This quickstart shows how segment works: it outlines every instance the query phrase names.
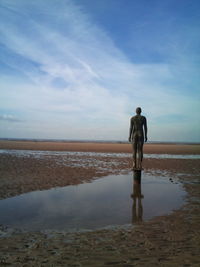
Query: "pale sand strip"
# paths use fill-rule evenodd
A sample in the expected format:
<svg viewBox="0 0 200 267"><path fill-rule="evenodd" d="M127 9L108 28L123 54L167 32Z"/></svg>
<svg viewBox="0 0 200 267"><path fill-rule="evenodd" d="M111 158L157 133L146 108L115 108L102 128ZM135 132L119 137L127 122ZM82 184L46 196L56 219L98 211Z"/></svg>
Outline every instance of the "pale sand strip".
<svg viewBox="0 0 200 267"><path fill-rule="evenodd" d="M131 144L111 143L93 143L87 142L89 143L83 142L53 142L31 141L8 141L0 140L0 149L6 149L29 150L35 150L58 151L67 151L104 152L128 153L132 152ZM200 154L200 144L160 144L150 144L148 143L144 145L144 153L157 154Z"/></svg>

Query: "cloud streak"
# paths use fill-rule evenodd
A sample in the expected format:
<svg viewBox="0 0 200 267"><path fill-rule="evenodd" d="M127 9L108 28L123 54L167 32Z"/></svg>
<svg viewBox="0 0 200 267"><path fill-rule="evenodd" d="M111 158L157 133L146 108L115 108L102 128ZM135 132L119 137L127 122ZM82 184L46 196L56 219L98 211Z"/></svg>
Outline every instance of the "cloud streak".
<svg viewBox="0 0 200 267"><path fill-rule="evenodd" d="M158 119L158 112L165 122L165 116L180 116L184 113L189 113L191 107L197 111L198 103L193 96L180 95L181 85L175 77L180 66L166 63L135 64L116 46L109 35L100 27L95 25L88 14L79 6L75 5L73 1L48 1L48 6L40 1L29 2L20 0L15 3L8 0L2 0L0 12L1 20L1 44L4 50L4 54L1 58L2 63L10 69L7 73L1 74L2 81L1 90L1 102L2 109L14 110L26 113L25 117L34 122L31 127L44 138L46 128L46 137L78 138L111 139L126 139L130 115L134 110L136 106L142 106L149 117L150 124L154 125L159 132L160 119ZM19 75L10 75L11 69L16 71ZM189 121L192 117L198 119L196 115L187 115ZM56 134L55 127L59 127L61 133ZM167 135L162 134L162 138L166 139ZM169 87L174 84L173 90Z"/></svg>
<svg viewBox="0 0 200 267"><path fill-rule="evenodd" d="M2 121L15 122L19 122L23 121L10 114L2 114L4 115L0 115L0 120Z"/></svg>

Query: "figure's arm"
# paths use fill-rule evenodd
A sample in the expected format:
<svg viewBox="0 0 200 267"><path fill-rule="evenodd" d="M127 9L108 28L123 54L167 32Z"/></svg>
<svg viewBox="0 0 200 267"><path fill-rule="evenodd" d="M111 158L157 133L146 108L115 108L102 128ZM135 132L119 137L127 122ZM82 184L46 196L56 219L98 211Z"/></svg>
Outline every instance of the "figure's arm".
<svg viewBox="0 0 200 267"><path fill-rule="evenodd" d="M129 137L129 142L133 141L132 140L133 124L132 118L131 117L130 124Z"/></svg>
<svg viewBox="0 0 200 267"><path fill-rule="evenodd" d="M145 117L144 118L144 130L145 138L145 142L147 142L147 121Z"/></svg>

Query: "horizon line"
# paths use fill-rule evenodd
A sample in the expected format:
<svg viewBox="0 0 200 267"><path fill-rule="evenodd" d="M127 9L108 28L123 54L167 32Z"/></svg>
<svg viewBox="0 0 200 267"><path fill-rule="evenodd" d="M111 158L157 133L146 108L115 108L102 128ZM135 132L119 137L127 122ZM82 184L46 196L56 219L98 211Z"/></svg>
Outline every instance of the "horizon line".
<svg viewBox="0 0 200 267"><path fill-rule="evenodd" d="M78 139L52 138L6 138L2 137L1 139L0 137L0 141L24 141L43 142L69 142L76 143L74 142L87 143L94 143L92 142L99 143L129 143L129 141L123 140L112 140L94 139ZM189 144L193 144L200 145L200 142L186 141L158 141L152 140L154 141L147 141L146 144L150 143L151 144Z"/></svg>

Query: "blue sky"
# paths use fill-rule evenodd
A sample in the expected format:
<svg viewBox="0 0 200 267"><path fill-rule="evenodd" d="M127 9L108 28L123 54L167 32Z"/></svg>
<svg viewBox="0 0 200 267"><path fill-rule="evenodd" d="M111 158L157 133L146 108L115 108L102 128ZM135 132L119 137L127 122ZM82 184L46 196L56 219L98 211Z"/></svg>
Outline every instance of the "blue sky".
<svg viewBox="0 0 200 267"><path fill-rule="evenodd" d="M149 141L175 141L200 142L200 117L199 113L200 99L199 87L200 51L200 2L196 0L167 0L163 1L143 0L31 0L1 0L0 5L0 137L31 138L91 139L108 140L127 140L128 136L130 117L134 115L136 106L141 106L144 114L148 119Z"/></svg>

